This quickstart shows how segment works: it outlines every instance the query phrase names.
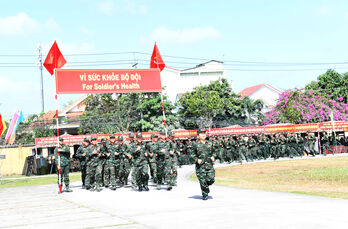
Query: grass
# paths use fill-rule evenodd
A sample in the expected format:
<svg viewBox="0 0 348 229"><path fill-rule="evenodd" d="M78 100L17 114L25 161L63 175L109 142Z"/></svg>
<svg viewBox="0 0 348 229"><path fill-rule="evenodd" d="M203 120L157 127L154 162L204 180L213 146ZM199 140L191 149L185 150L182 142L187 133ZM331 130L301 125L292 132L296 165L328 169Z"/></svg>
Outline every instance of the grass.
<svg viewBox="0 0 348 229"><path fill-rule="evenodd" d="M27 186L41 185L52 184L57 184L57 175L50 175L52 176L48 176L42 177L38 176L34 178L10 179L12 180L1 180L0 184L0 188L16 187ZM72 182L80 180L81 178L80 172L75 172L77 173L70 173L70 182ZM5 177L3 178L7 178L9 177Z"/></svg>
<svg viewBox="0 0 348 229"><path fill-rule="evenodd" d="M216 169L216 184L234 187L272 191L295 193L327 197L340 198L348 199L348 157L332 157L328 158L317 158L305 160L300 160L280 161L248 164L219 168ZM196 179L195 174L190 177Z"/></svg>

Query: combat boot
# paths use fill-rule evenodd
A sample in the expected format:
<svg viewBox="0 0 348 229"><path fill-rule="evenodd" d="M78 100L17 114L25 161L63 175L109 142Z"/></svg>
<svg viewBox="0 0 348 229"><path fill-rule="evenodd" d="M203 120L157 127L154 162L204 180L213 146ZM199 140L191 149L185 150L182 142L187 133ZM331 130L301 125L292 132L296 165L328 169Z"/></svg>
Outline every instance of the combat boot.
<svg viewBox="0 0 348 229"><path fill-rule="evenodd" d="M167 187L167 191L169 191L173 189L171 188L173 187L169 186Z"/></svg>
<svg viewBox="0 0 348 229"><path fill-rule="evenodd" d="M148 186L144 186L144 190L146 191L150 191L149 190Z"/></svg>
<svg viewBox="0 0 348 229"><path fill-rule="evenodd" d="M203 200L208 200L208 196L206 195L204 195L202 199Z"/></svg>
<svg viewBox="0 0 348 229"><path fill-rule="evenodd" d="M68 187L70 186L66 186L65 191L68 192L72 192L72 190Z"/></svg>
<svg viewBox="0 0 348 229"><path fill-rule="evenodd" d="M115 185L114 187L113 185L110 189L115 191L116 189Z"/></svg>

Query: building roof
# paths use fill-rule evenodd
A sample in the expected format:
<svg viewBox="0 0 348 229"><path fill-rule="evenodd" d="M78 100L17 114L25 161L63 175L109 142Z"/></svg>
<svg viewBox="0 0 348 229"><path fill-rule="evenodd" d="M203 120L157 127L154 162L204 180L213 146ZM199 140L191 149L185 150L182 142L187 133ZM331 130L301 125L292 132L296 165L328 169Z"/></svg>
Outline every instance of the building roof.
<svg viewBox="0 0 348 229"><path fill-rule="evenodd" d="M280 90L268 84L260 84L258 85L253 86L243 89L241 92L237 93L243 97L248 96L250 96L256 92L256 91L265 86L266 87L270 88L270 89L275 91L279 93L280 95L281 91Z"/></svg>

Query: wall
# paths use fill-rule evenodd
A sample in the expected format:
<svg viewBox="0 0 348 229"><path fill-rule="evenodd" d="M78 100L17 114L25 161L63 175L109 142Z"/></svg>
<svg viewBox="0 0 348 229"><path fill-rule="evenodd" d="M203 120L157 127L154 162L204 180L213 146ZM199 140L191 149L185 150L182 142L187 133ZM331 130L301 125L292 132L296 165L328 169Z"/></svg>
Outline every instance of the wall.
<svg viewBox="0 0 348 229"><path fill-rule="evenodd" d="M0 159L0 173L2 176L11 175L20 175L23 173L23 169L26 161L26 157L32 155L32 150L33 146L25 146L27 147L17 146L19 147L11 148L0 148L0 155L6 155L6 159Z"/></svg>

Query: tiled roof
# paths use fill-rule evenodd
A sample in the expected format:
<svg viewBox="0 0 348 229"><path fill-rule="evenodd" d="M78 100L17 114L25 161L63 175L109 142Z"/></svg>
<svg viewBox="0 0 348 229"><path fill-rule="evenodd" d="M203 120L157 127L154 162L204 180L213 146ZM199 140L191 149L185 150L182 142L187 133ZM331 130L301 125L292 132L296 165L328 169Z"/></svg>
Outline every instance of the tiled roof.
<svg viewBox="0 0 348 229"><path fill-rule="evenodd" d="M241 92L237 93L243 97L248 96L250 96L258 90L264 86L265 86L279 93L281 93L281 91L268 84L260 84L258 85L253 86L243 89Z"/></svg>

